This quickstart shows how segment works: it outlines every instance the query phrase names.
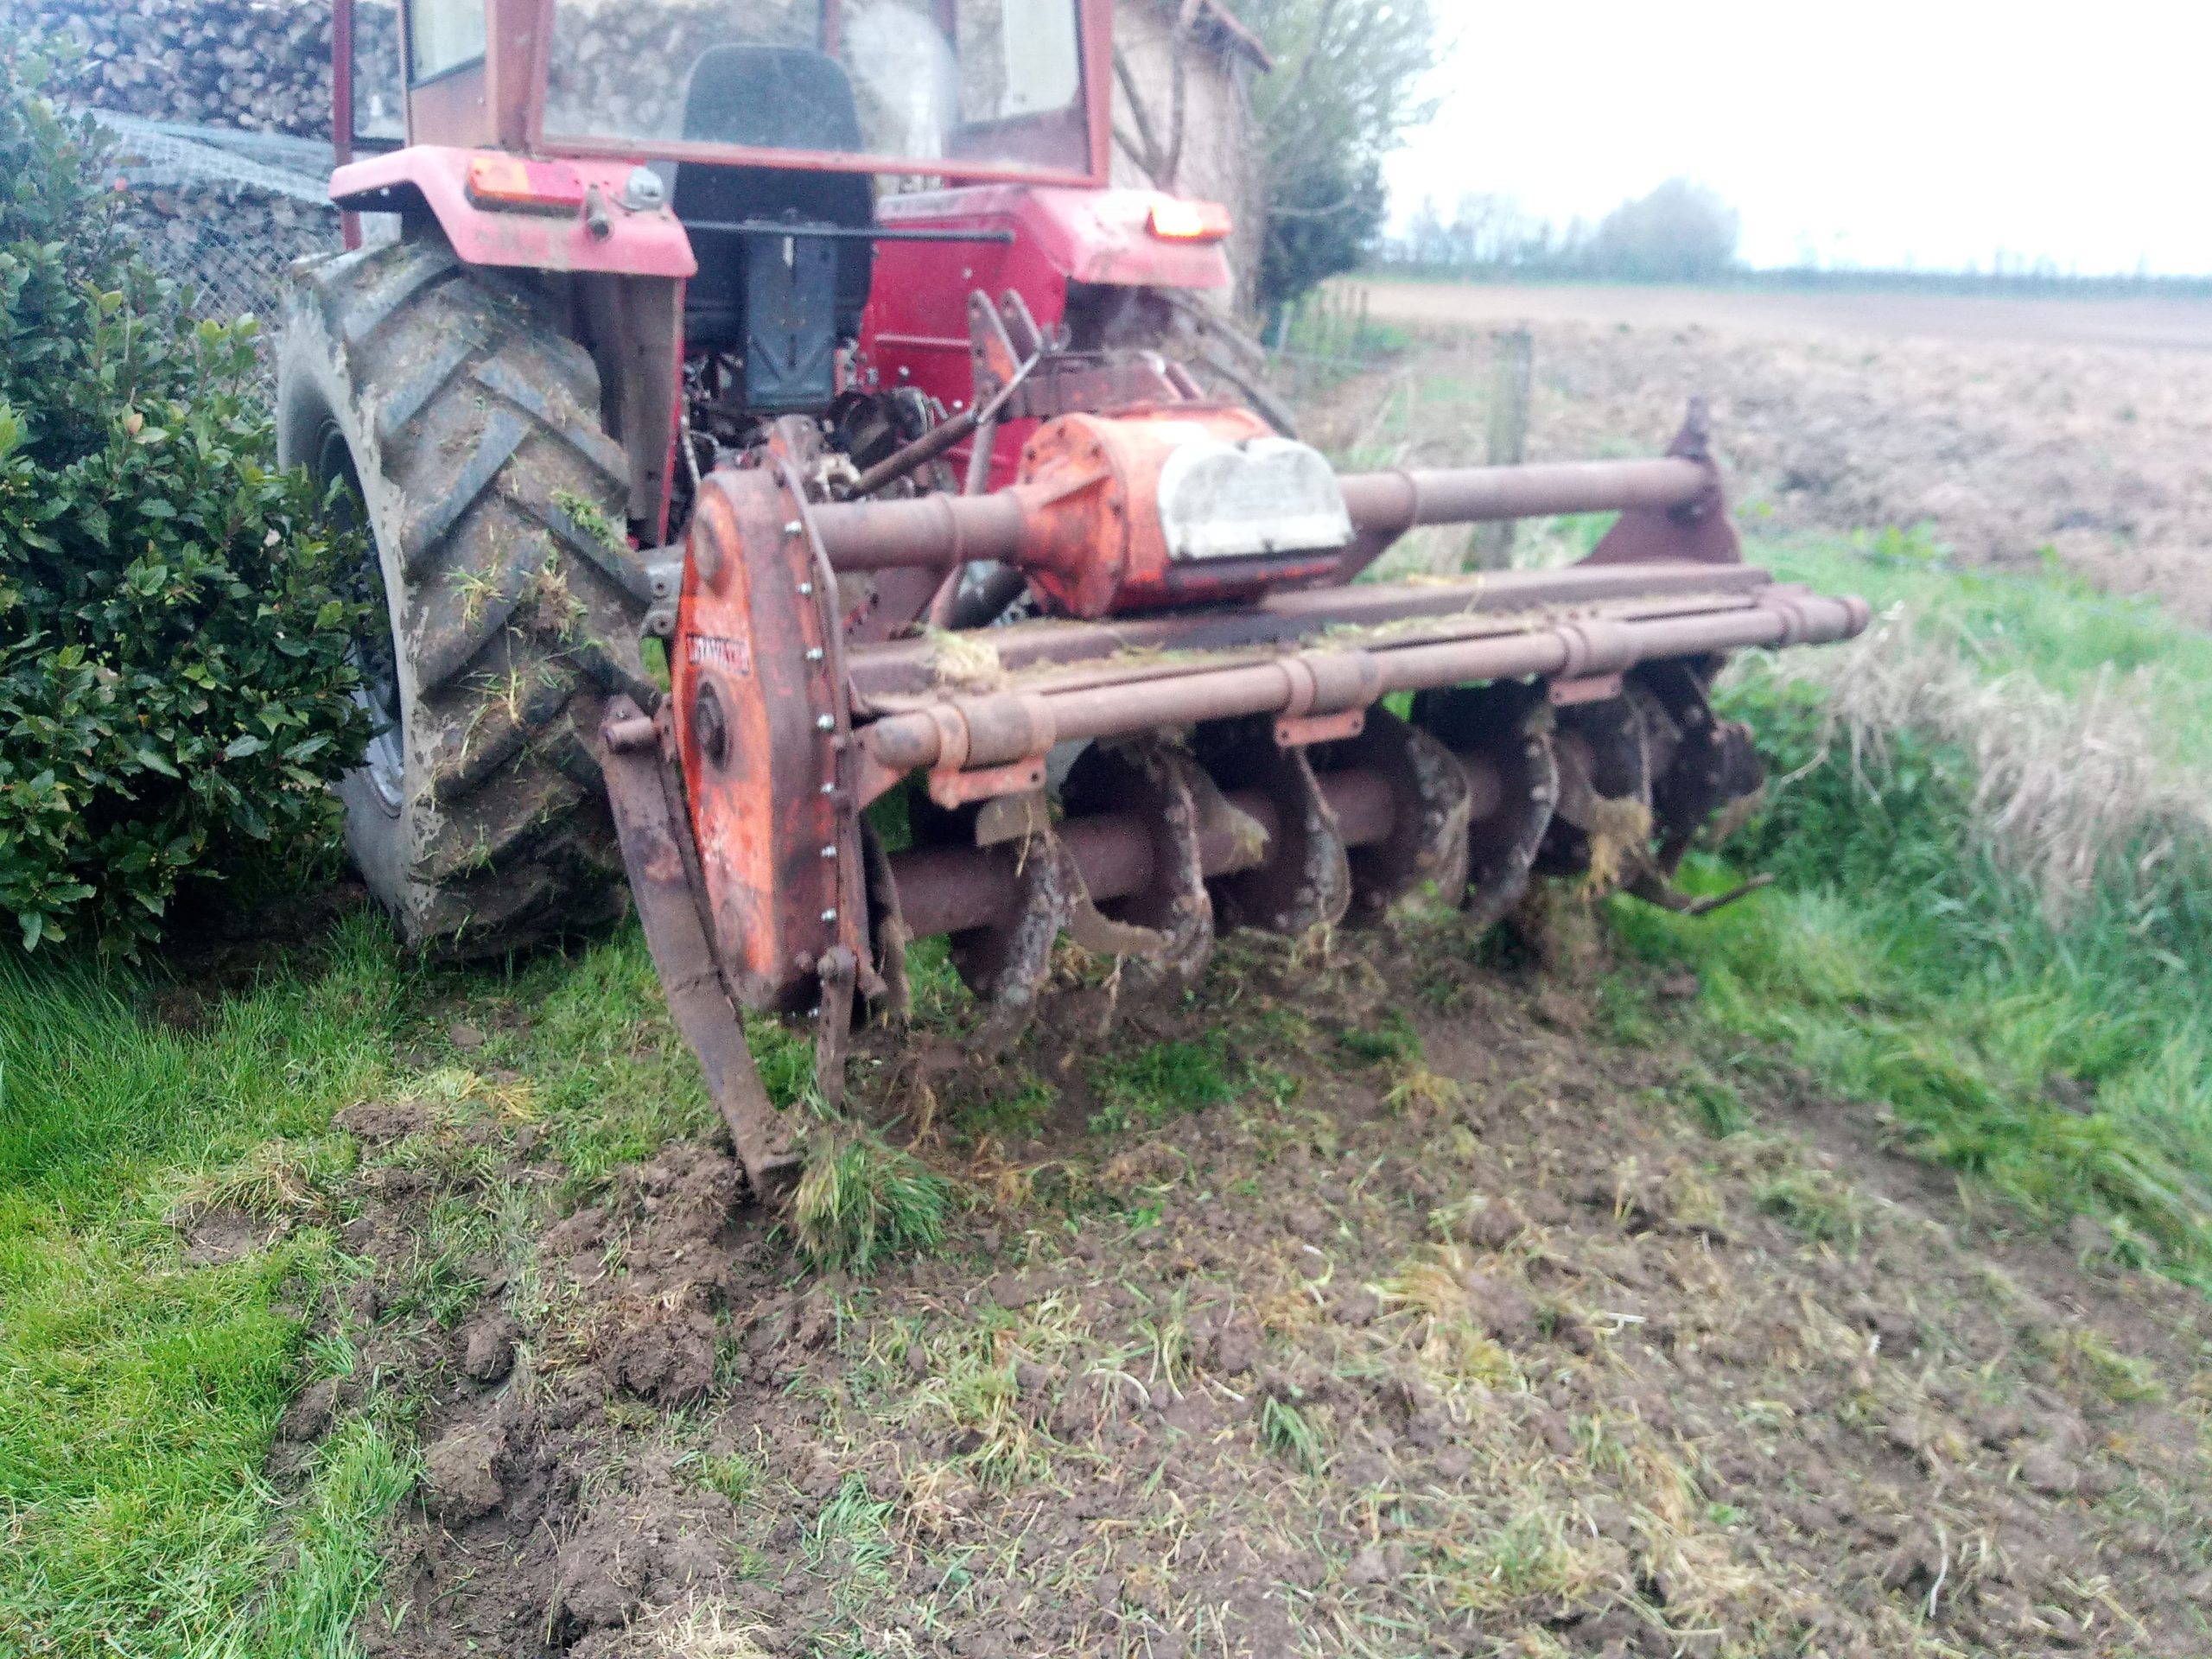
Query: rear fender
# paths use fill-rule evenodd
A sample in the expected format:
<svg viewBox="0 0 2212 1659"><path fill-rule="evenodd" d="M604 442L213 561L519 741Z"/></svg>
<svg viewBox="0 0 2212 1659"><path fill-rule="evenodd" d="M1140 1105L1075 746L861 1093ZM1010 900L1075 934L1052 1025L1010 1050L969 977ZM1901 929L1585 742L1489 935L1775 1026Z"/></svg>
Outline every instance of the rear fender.
<svg viewBox="0 0 2212 1659"><path fill-rule="evenodd" d="M469 165L480 157L513 161L498 152L432 145L416 145L348 164L335 171L328 194L343 211L370 213L429 213L461 260L471 264L555 271L689 279L698 268L685 229L664 204L634 211L623 204L623 188L638 164L622 160L569 160L529 162L573 184L578 207L545 210L485 206L470 195Z"/></svg>

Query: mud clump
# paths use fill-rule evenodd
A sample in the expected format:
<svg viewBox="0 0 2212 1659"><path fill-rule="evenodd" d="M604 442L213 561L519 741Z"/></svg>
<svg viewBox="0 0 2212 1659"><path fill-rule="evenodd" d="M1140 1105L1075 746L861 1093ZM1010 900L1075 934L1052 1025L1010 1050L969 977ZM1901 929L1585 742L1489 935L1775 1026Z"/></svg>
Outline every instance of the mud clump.
<svg viewBox="0 0 2212 1659"><path fill-rule="evenodd" d="M506 1494L493 1467L504 1451L504 1440L494 1425L481 1422L465 1424L448 1431L429 1447L424 1457L424 1482L430 1505L447 1522L469 1522L498 1508Z"/></svg>
<svg viewBox="0 0 2212 1659"><path fill-rule="evenodd" d="M357 1103L334 1115L333 1125L365 1142L382 1142L400 1139L429 1128L433 1118L429 1108L423 1103L391 1100L372 1100Z"/></svg>
<svg viewBox="0 0 2212 1659"><path fill-rule="evenodd" d="M688 1295L685 1306L671 1309L656 1300L627 1300L612 1333L606 1336L601 1367L611 1386L668 1408L687 1404L704 1395L714 1376L716 1325L702 1296Z"/></svg>
<svg viewBox="0 0 2212 1659"><path fill-rule="evenodd" d="M466 1332L461 1365L464 1374L474 1382L489 1384L503 1380L512 1369L520 1325L504 1314L495 1314L474 1323Z"/></svg>

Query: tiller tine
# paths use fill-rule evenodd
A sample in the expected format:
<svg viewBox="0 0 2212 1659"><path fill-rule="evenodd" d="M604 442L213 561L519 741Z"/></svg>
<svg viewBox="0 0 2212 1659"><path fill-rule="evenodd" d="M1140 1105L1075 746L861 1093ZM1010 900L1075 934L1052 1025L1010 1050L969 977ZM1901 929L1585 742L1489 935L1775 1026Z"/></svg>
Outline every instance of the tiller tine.
<svg viewBox="0 0 2212 1659"><path fill-rule="evenodd" d="M1582 876L1592 893L1611 892L1643 871L1653 828L1650 760L1642 710L1636 698L1618 695L1596 701L1570 703L1557 709L1554 745L1558 770L1558 798L1535 867L1544 874Z"/></svg>
<svg viewBox="0 0 2212 1659"><path fill-rule="evenodd" d="M1454 756L1469 784L1466 875L1461 905L1471 927L1479 933L1504 917L1524 894L1558 798L1558 772L1552 747L1553 713L1541 686L1509 682L1478 687L1455 687L1425 692L1414 702L1414 719Z"/></svg>
<svg viewBox="0 0 2212 1659"><path fill-rule="evenodd" d="M1203 878L1202 818L1226 824L1228 810L1190 753L1166 740L1149 736L1092 745L1077 758L1061 788L1067 839L1084 833L1083 825L1112 818L1134 825L1141 834L1116 844L1143 857L1144 868L1115 878L1111 886L1126 889L1126 896L1098 902L1084 889L1085 907L1125 933L1121 942L1096 927L1077 930L1075 941L1090 951L1128 957L1121 995L1169 997L1194 984L1211 954L1215 930L1213 904Z"/></svg>
<svg viewBox="0 0 2212 1659"><path fill-rule="evenodd" d="M1327 758L1331 768L1352 768L1372 773L1389 792L1390 830L1382 839L1348 851L1352 920L1365 925L1377 925L1402 897L1426 887L1450 903L1467 889L1473 800L1469 769L1432 733L1397 717L1379 705L1367 710L1361 733L1329 748Z"/></svg>
<svg viewBox="0 0 2212 1659"><path fill-rule="evenodd" d="M1320 788L1304 747L1284 741L1283 721L1256 718L1200 726L1194 736L1194 750L1213 781L1260 824L1266 836L1260 858L1248 867L1220 874L1212 885L1223 924L1299 937L1342 920L1351 901L1351 883L1347 849L1334 806Z"/></svg>

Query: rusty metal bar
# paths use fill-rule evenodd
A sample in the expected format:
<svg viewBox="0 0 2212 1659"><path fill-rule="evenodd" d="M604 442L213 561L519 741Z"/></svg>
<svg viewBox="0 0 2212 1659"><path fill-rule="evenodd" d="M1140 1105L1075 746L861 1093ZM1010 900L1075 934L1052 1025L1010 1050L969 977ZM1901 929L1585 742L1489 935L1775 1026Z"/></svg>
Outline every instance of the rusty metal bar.
<svg viewBox="0 0 2212 1659"><path fill-rule="evenodd" d="M971 767L1005 764L1063 741L1116 735L1293 708L1311 682L1296 665L1322 656L1381 693L1529 677L1576 677L1622 671L1644 661L1752 646L1834 641L1859 632L1867 620L1866 603L1778 588L1764 591L1749 607L1667 619L1561 620L1516 634L1392 645L1383 640L1344 652L1320 652L1132 683L1055 693L1009 692L947 699L930 709L887 715L861 728L859 738L878 766L894 774L938 765L950 733L961 741L952 751L957 765Z"/></svg>
<svg viewBox="0 0 2212 1659"><path fill-rule="evenodd" d="M1648 615L1740 607L1774 582L1769 573L1751 566L1667 563L1491 572L1460 582L1378 582L1282 592L1243 607L1088 621L1043 618L994 629L987 638L1001 668L1013 674L1060 664L1083 664L1103 677L1127 677L1112 659L1128 653L1211 652L1295 644L1335 630L1430 619L1495 618L1497 632L1518 632L1529 610L1569 607ZM938 684L932 641L898 639L854 647L848 658L857 702L930 694Z"/></svg>
<svg viewBox="0 0 2212 1659"><path fill-rule="evenodd" d="M1717 482L1711 467L1684 458L1346 474L1338 480L1355 529L1364 537L1388 538L1419 524L1484 521L1593 511L1665 510L1687 506L1710 494ZM933 495L900 501L852 501L819 505L813 514L833 568L843 572L908 566L937 569L978 558L1014 562L1022 543L1025 497L1042 487L1020 485L991 494L960 497Z"/></svg>
<svg viewBox="0 0 2212 1659"><path fill-rule="evenodd" d="M1020 545L1024 514L1017 490L1007 490L975 496L954 496L934 493L904 500L830 503L814 508L813 517L834 570L853 572L901 568L943 569L977 559L1011 562Z"/></svg>
<svg viewBox="0 0 2212 1659"><path fill-rule="evenodd" d="M851 498L865 498L951 448L974 430L978 421L977 410L971 407L941 423L858 476L849 488Z"/></svg>
<svg viewBox="0 0 2212 1659"><path fill-rule="evenodd" d="M1420 525L1503 520L1595 511L1669 510L1694 505L1714 487L1713 469L1691 460L1670 457L1626 461L1383 472L1342 476L1339 481L1352 522L1361 531L1397 532Z"/></svg>

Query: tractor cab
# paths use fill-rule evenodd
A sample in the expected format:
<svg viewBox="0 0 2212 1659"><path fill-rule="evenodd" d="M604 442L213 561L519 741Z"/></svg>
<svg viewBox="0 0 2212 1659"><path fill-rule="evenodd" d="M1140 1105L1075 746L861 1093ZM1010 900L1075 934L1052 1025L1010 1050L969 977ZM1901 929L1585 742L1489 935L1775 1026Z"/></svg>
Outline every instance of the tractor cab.
<svg viewBox="0 0 2212 1659"><path fill-rule="evenodd" d="M911 177L1026 178L1077 184L1103 182L1111 21L1102 0L339 0L340 94L353 105L340 137L365 148L404 143L487 146L550 156L651 155L711 165L794 168Z"/></svg>
<svg viewBox="0 0 2212 1659"><path fill-rule="evenodd" d="M969 294L1018 289L1034 322L1049 330L1083 306L1071 285L1226 287L1217 209L1197 237L1155 242L1151 263L1116 248L1159 222L1154 194L1107 190L1111 10L1100 0L337 0L339 203L432 220L467 262L570 275L580 337L600 361L608 423L632 454L632 523L665 531L696 472L780 415L824 416L849 390L887 386L909 398L897 419L873 408L857 423L885 442L970 401ZM638 355L672 334L675 393L642 383ZM669 413L701 446L696 455L668 457ZM671 277L679 284L658 296L640 285Z"/></svg>

